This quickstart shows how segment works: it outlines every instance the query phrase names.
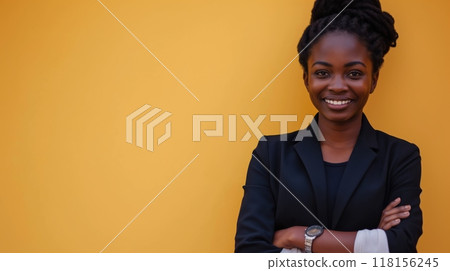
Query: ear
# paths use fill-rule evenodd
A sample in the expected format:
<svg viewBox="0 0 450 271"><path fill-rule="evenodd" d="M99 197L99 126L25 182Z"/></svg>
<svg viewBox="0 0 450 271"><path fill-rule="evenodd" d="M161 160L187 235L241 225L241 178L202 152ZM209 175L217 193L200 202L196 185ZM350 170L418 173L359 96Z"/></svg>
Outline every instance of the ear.
<svg viewBox="0 0 450 271"><path fill-rule="evenodd" d="M303 71L303 76L304 84L307 90L309 91L309 86L308 73L305 71Z"/></svg>
<svg viewBox="0 0 450 271"><path fill-rule="evenodd" d="M379 75L379 71L378 71L374 73L373 72L372 78L372 82L370 92L371 95L373 93L376 87Z"/></svg>

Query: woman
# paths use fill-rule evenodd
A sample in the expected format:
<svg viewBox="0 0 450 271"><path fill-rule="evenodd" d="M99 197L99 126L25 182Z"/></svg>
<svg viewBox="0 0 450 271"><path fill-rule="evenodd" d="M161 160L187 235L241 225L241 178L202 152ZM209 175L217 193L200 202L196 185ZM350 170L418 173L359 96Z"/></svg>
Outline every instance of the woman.
<svg viewBox="0 0 450 271"><path fill-rule="evenodd" d="M384 55L396 44L397 34L392 16L382 10L379 0L328 0L316 0L312 12L310 25L305 29L298 46L304 81L312 102L318 111L315 121L325 140L320 141L313 132L318 130L307 127L313 137L301 136L296 132L282 136L267 136L262 138L254 152L249 166L242 204L237 225L235 252L288 252L293 250L309 252L416 252L416 244L422 232L422 213L419 206L421 165L419 151L415 145L373 129L363 113L363 109L370 95L375 89Z"/></svg>

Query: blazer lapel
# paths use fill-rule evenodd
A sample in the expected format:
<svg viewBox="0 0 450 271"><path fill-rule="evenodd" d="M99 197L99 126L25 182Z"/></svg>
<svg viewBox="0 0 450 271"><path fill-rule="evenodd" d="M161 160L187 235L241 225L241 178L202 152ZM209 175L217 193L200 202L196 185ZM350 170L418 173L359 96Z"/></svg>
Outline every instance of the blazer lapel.
<svg viewBox="0 0 450 271"><path fill-rule="evenodd" d="M294 148L296 152L302 161L305 167L312 185L317 208L317 213L315 214L321 223L326 223L327 209L326 186L325 171L324 167L322 154L321 150L320 145L317 139L313 136L314 137L305 137L300 141L294 144ZM311 127L306 128L312 132ZM313 212L315 211L311 210Z"/></svg>
<svg viewBox="0 0 450 271"><path fill-rule="evenodd" d="M363 178L364 175L376 157L377 144L375 131L371 126L364 114L363 113L362 125L360 133L353 151L347 165L338 189L336 199L332 220L332 228L336 227L345 208L353 193Z"/></svg>

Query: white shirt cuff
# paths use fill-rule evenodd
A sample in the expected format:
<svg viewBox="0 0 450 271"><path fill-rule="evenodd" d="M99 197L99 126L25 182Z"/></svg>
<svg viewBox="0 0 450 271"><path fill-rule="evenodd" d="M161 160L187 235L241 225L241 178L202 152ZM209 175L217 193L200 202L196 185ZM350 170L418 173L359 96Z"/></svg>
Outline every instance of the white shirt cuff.
<svg viewBox="0 0 450 271"><path fill-rule="evenodd" d="M385 231L381 229L376 229L370 230L367 229L358 231L356 237L354 245L354 253L389 253L389 249L387 237Z"/></svg>

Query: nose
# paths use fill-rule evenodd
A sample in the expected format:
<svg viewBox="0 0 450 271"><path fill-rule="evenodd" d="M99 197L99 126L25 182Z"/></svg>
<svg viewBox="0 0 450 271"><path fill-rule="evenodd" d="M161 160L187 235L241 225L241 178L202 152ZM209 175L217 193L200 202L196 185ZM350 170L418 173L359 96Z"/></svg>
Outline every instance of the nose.
<svg viewBox="0 0 450 271"><path fill-rule="evenodd" d="M330 82L328 87L330 91L337 92L347 91L348 89L348 87L345 81L344 76L340 75L337 75L333 76Z"/></svg>

